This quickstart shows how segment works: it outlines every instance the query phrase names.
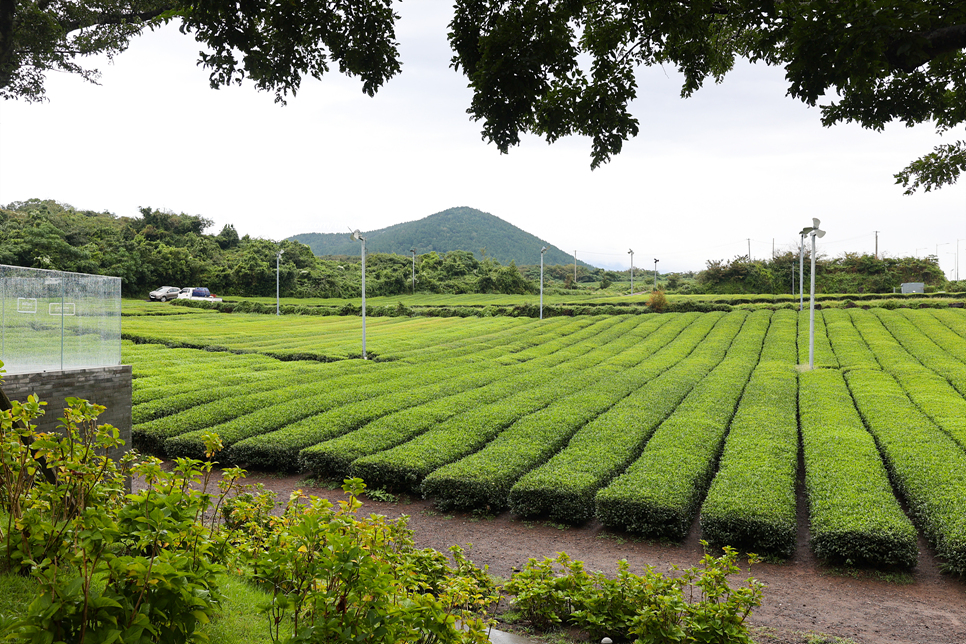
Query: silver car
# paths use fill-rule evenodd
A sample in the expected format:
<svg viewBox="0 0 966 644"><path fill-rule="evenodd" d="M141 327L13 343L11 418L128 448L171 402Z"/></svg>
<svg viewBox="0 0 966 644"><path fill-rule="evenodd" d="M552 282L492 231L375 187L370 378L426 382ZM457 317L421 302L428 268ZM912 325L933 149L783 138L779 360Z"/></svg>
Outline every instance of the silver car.
<svg viewBox="0 0 966 644"><path fill-rule="evenodd" d="M153 291L149 295L149 299L152 301L156 301L165 302L169 300L177 299L180 292L179 287L163 286Z"/></svg>

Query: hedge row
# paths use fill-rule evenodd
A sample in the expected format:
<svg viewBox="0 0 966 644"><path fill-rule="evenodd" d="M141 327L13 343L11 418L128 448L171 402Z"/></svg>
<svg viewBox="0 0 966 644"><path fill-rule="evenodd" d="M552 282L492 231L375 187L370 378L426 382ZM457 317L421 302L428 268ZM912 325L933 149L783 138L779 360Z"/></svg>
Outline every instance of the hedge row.
<svg viewBox="0 0 966 644"><path fill-rule="evenodd" d="M877 370L852 370L844 376L865 424L874 436L896 487L905 499L913 519L930 541L940 557L946 560L945 566L950 572L966 574L966 510L962 501L966 498L966 453L912 404L892 375Z"/></svg>
<svg viewBox="0 0 966 644"><path fill-rule="evenodd" d="M831 347L841 368L878 368L879 364L874 355L855 326L849 312L843 310L825 311L826 327Z"/></svg>
<svg viewBox="0 0 966 644"><path fill-rule="evenodd" d="M279 374L274 373L240 384L221 385L221 383L203 382L179 383L178 388L182 393L162 392L159 396L132 406L132 422L134 426L142 425L151 421L173 415L195 407L230 397L247 395L277 389Z"/></svg>
<svg viewBox="0 0 966 644"><path fill-rule="evenodd" d="M605 526L658 538L683 539L688 533L713 476L727 431L742 392L758 361L772 315L767 310L751 313L729 349L725 358L705 379L701 380L674 413L660 425L638 458L612 483L598 493L595 500L597 516Z"/></svg>
<svg viewBox="0 0 966 644"><path fill-rule="evenodd" d="M641 340L629 334L625 337L567 363L567 370L558 369L554 372L566 374L551 380L548 373L533 371L527 384L521 386L521 392L503 401L474 409L453 418L408 442L391 449L357 459L351 464L350 473L365 480L370 487L392 489L417 489L427 475L442 466L460 459L479 450L504 429L518 420L543 408L560 398L562 391L585 386L592 368L604 361L610 355L619 355L621 351L632 346L643 348L642 355L649 355L669 342L685 327L694 321L701 314L681 314Z"/></svg>
<svg viewBox="0 0 966 644"><path fill-rule="evenodd" d="M379 418L356 430L304 449L298 455L299 468L335 479L342 479L348 476L351 463L359 458L395 447L462 413L509 398L532 380L530 374L517 374L516 376L504 377L486 386L437 399L422 405L404 410ZM248 443L254 443L258 439L249 439L236 444L235 450L249 449Z"/></svg>
<svg viewBox="0 0 966 644"><path fill-rule="evenodd" d="M765 360L767 350L770 346L769 356L783 354L776 348L794 343L795 329L776 314L763 345L762 360L753 373L743 393L729 430L719 468L701 510L701 525L704 538L714 544L725 544L761 554L792 555L796 540L796 481L798 460L797 381L795 366L786 360Z"/></svg>
<svg viewBox="0 0 966 644"><path fill-rule="evenodd" d="M451 381L466 379L466 366L456 361L437 368L411 367L388 369L376 363L362 379L355 375L328 379L311 385L302 383L295 387L300 393L294 396L286 390L283 398L272 404L212 426L203 427L168 438L165 442L165 450L169 455L197 458L204 453L203 434L208 431L217 432L226 449L247 438L258 437L266 447L263 462L245 461L248 466L292 470L296 467L298 448L287 450L289 458L284 461L285 449L280 452L276 447L295 436L306 447L315 436L324 436L314 443L358 426L381 412L386 404L391 408L401 405L410 406L431 398L439 391L439 386L452 387ZM237 463L234 459L243 455L230 450L222 456L226 462ZM474 374L472 379L495 378L495 374ZM245 458L259 458L258 452L248 449Z"/></svg>
<svg viewBox="0 0 966 644"><path fill-rule="evenodd" d="M832 562L858 565L914 567L918 560L917 532L893 495L889 479L874 440L862 423L842 374L832 370L815 370L799 376L799 402L806 485L809 503L812 548L817 556Z"/></svg>
<svg viewBox="0 0 966 644"><path fill-rule="evenodd" d="M545 462L562 448L581 427L604 413L636 390L643 387L686 359L703 342L722 315L708 314L690 326L673 342L652 355L632 349L620 358L639 360L637 366L621 365L621 370L615 373L610 365L600 370L601 379L589 379L590 384L576 393L563 397L546 408L519 421L503 432L482 450L457 462L445 466L427 476L422 485L424 495L434 497L440 508L474 509L485 508L495 510L507 507L510 489L521 477ZM740 325L724 324L721 335L729 342ZM674 394L666 390L665 395L673 398Z"/></svg>
<svg viewBox="0 0 966 644"><path fill-rule="evenodd" d="M150 453L167 455L167 439L198 430L207 430L227 421L290 401L315 396L325 396L335 387L352 385L357 377L352 374L330 379L321 379L317 377L307 377L303 369L292 368L271 381L272 389L252 394L245 393L216 399L206 404L193 407L182 412L133 426L132 439L135 446ZM382 365L368 365L372 368Z"/></svg>
<svg viewBox="0 0 966 644"><path fill-rule="evenodd" d="M921 331L916 324L898 312L886 311L875 311L875 314L886 328L906 351L924 366L945 378L962 395L966 395L966 364L952 356ZM926 318L925 314L917 317Z"/></svg>
<svg viewBox="0 0 966 644"><path fill-rule="evenodd" d="M539 318L541 309L537 303L510 305L440 306L406 306L400 302L395 305L377 306L368 305L365 310L368 317L520 317ZM642 302L623 304L601 303L561 304L544 304L543 317L567 317L589 315L635 315L653 312ZM177 300L171 304L218 311L222 313L235 313L276 314L276 305L249 301L234 301L212 302ZM347 302L338 306L280 305L282 315L329 316L360 316L362 311L362 306ZM670 312L724 312L732 310L728 303L703 301L678 300L670 302L666 310Z"/></svg>
<svg viewBox="0 0 966 644"><path fill-rule="evenodd" d="M939 316L940 311L933 309L924 311L903 310L898 312L914 324L917 329L928 337L951 356L960 362L966 363L966 345L963 341L963 337L958 334L945 324ZM958 317L962 318L961 312Z"/></svg>
<svg viewBox="0 0 966 644"><path fill-rule="evenodd" d="M731 314L721 319L701 344L686 358L636 391L577 432L565 448L552 457L547 463L523 476L510 490L509 501L511 510L520 515L547 515L555 521L578 524L594 516L594 495L639 455L656 427L671 414L692 388L723 358L745 321L745 315Z"/></svg>
<svg viewBox="0 0 966 644"><path fill-rule="evenodd" d="M861 336L881 367L887 371L894 373L909 370L915 373L922 373L925 369L921 363L904 348L882 323L880 319L870 311L852 310L848 312L856 330Z"/></svg>
<svg viewBox="0 0 966 644"><path fill-rule="evenodd" d="M532 371L559 366L612 342L642 337L663 325L670 317L648 318L643 324L640 318L610 318L569 337L570 346L562 345L563 337L526 351L526 360L521 354L520 361L526 363L522 372L511 367L500 380L480 389L462 393L381 418L355 431L303 450L300 455L301 467L309 471L338 478L348 476L350 464L356 459L401 445L458 414L511 396L530 381Z"/></svg>
<svg viewBox="0 0 966 644"><path fill-rule="evenodd" d="M461 367L428 371L420 378L413 376L395 382L396 386L386 383L349 390L331 397L329 411L298 419L275 422L256 433L251 426L233 427L226 444L232 444L226 455L228 462L250 468L269 470L292 471L299 469L299 452L303 449L345 434L379 418L407 409L430 403L437 399L484 386L501 377L501 369L478 370ZM186 435L182 440L193 439L200 442L200 436L192 437ZM335 398L341 398L339 407L331 404Z"/></svg>

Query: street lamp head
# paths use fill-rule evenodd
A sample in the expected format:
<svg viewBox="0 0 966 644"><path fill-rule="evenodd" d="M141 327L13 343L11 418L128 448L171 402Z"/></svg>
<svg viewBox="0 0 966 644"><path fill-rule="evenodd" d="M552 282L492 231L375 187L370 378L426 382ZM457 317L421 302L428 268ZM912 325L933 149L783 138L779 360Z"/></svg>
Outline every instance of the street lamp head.
<svg viewBox="0 0 966 644"><path fill-rule="evenodd" d="M541 248L541 254L544 254L548 249L549 248L545 246Z"/></svg>
<svg viewBox="0 0 966 644"><path fill-rule="evenodd" d="M818 229L815 229L814 233L813 234L820 238L824 237L826 233L826 231Z"/></svg>
<svg viewBox="0 0 966 644"><path fill-rule="evenodd" d="M628 254L634 255L633 254L634 252L631 248L628 252Z"/></svg>
<svg viewBox="0 0 966 644"><path fill-rule="evenodd" d="M816 218L812 218L813 224L813 229L817 230L820 226L820 219Z"/></svg>
<svg viewBox="0 0 966 644"><path fill-rule="evenodd" d="M654 260L655 263L658 263L660 260L656 258Z"/></svg>
<svg viewBox="0 0 966 644"><path fill-rule="evenodd" d="M365 239L361 234L361 232L357 229L351 232L351 238L356 241L365 241Z"/></svg>
<svg viewBox="0 0 966 644"><path fill-rule="evenodd" d="M805 227L799 232L802 237L806 236L814 230L814 228L812 227Z"/></svg>

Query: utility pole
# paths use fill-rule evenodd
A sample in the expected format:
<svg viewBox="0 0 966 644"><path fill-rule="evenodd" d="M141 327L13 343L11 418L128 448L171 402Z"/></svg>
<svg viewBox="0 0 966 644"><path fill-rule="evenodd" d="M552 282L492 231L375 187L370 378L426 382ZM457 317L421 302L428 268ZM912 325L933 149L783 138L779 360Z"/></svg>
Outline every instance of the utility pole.
<svg viewBox="0 0 966 644"><path fill-rule="evenodd" d="M634 252L631 248L628 252L630 256L630 267L631 289L631 295L635 294L634 293L633 284L633 258Z"/></svg>
<svg viewBox="0 0 966 644"><path fill-rule="evenodd" d="M574 254L574 283L576 289L577 279L577 258L576 256L577 252L575 249Z"/></svg>
<svg viewBox="0 0 966 644"><path fill-rule="evenodd" d="M878 254L878 233L881 231L876 230L875 233L875 259L877 260L879 259Z"/></svg>
<svg viewBox="0 0 966 644"><path fill-rule="evenodd" d="M410 251L412 254L412 292L414 295L415 289L415 260L416 250L414 246Z"/></svg>
<svg viewBox="0 0 966 644"><path fill-rule="evenodd" d="M747 239L748 245L748 261L751 262L752 260L750 242L750 238Z"/></svg>
<svg viewBox="0 0 966 644"><path fill-rule="evenodd" d="M655 258L654 261L654 277L655 281L654 290L657 291L658 289L658 274L657 265L659 261L659 259Z"/></svg>

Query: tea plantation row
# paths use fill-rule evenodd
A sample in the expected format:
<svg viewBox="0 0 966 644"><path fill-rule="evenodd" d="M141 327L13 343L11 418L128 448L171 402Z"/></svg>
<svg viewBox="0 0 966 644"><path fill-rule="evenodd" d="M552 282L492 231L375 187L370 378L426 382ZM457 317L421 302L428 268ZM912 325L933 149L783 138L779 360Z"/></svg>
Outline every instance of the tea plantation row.
<svg viewBox="0 0 966 644"><path fill-rule="evenodd" d="M361 476L371 488L426 494L442 508L495 512L500 510L577 524L595 517L608 527L651 537L684 539L698 518L703 538L764 554L791 555L798 539L797 485L805 482L811 544L818 556L833 561L909 567L918 561L917 529L925 535L953 572L966 572L966 316L959 310L864 310L856 308L816 312L815 371L798 368L808 355L808 314L785 310L535 319L483 319L385 318L368 329L382 361L347 360L360 331L358 318L269 318L265 316L172 316L141 320L124 347L124 359L135 366L134 446L169 457L203 457L203 433L217 431L228 448L221 461L258 469L303 472L330 478ZM179 335L226 351L170 348ZM307 352L313 360L282 360Z"/></svg>

